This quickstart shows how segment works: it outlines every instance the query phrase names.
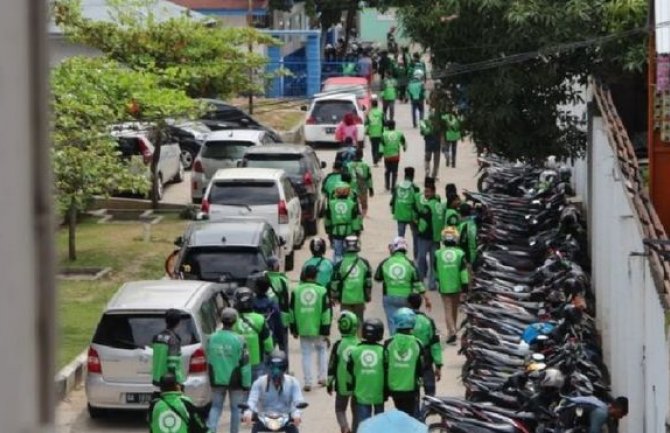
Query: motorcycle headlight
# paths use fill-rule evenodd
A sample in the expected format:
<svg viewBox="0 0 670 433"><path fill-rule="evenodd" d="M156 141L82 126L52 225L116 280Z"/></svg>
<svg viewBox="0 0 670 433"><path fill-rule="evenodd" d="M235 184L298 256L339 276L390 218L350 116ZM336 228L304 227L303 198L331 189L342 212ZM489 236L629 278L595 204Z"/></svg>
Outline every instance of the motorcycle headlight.
<svg viewBox="0 0 670 433"><path fill-rule="evenodd" d="M267 428L272 431L277 431L283 428L286 421L287 420L283 417L275 418L265 417L264 419L264 423Z"/></svg>

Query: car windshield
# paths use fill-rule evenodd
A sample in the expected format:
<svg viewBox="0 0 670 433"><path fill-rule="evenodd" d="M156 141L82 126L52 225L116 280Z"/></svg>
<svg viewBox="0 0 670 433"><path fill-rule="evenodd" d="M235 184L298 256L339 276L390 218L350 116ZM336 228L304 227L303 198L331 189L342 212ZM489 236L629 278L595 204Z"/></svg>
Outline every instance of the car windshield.
<svg viewBox="0 0 670 433"><path fill-rule="evenodd" d="M209 281L222 281L227 278L238 279L245 279L249 274L265 270L266 266L262 262L262 258L258 250L253 247L192 247L187 252L181 265L189 265L191 270L190 274L200 280Z"/></svg>
<svg viewBox="0 0 670 433"><path fill-rule="evenodd" d="M93 343L110 347L122 349L128 349L143 348L147 346L151 346L154 336L166 329L164 313L105 313L102 318L93 337ZM181 340L182 345L192 345L200 341L191 315L184 314L176 331Z"/></svg>
<svg viewBox="0 0 670 433"><path fill-rule="evenodd" d="M215 159L241 159L248 148L254 144L252 142L244 141L207 141L202 153L202 158Z"/></svg>
<svg viewBox="0 0 670 433"><path fill-rule="evenodd" d="M300 175L303 170L301 163L301 154L258 154L254 153L245 155L245 167L268 168L283 169L288 175Z"/></svg>
<svg viewBox="0 0 670 433"><path fill-rule="evenodd" d="M351 101L335 100L322 100L315 103L312 113L312 115L316 120L317 123L333 123L335 124L340 122L346 113L356 113L355 105Z"/></svg>
<svg viewBox="0 0 670 433"><path fill-rule="evenodd" d="M235 205L245 204L250 206L255 205L266 205L271 204L276 205L279 201L279 193L277 184L273 181L238 180L240 181L221 181L215 182L212 186L208 200L211 205L224 205L226 204Z"/></svg>
<svg viewBox="0 0 670 433"><path fill-rule="evenodd" d="M360 84L354 84L339 83L335 84L325 84L323 90L325 92L333 93L338 92L355 94L358 98L362 98L367 96L368 92L367 86Z"/></svg>

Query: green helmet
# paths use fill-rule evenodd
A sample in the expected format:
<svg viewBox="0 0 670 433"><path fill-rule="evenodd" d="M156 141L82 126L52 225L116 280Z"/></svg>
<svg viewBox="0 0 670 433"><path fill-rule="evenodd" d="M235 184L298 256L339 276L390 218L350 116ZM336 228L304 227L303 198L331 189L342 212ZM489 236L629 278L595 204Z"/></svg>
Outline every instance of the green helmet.
<svg viewBox="0 0 670 433"><path fill-rule="evenodd" d="M346 336L353 335L357 332L358 326L358 320L357 316L353 313L346 310L342 311L338 320L338 328L342 336Z"/></svg>
<svg viewBox="0 0 670 433"><path fill-rule="evenodd" d="M411 309L406 307L402 307L395 312L392 318L394 326L397 330L411 330L414 328L416 321L416 313Z"/></svg>

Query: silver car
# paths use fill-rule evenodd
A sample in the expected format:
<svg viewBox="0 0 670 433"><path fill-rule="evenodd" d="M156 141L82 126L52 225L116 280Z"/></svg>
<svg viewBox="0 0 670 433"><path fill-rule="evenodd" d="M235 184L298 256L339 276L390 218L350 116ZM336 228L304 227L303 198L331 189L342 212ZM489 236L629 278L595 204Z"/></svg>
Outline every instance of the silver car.
<svg viewBox="0 0 670 433"><path fill-rule="evenodd" d="M185 392L198 407L206 407L210 402L210 391L204 347L208 338L220 325L220 311L228 305L223 286L211 282L172 280L130 282L124 284L109 302L100 320L88 351L87 370L85 385L89 414L94 418L104 415L106 409L125 409L146 410L156 389L152 384L152 341L154 336L165 329L164 315L168 309L175 308L184 312L177 333L181 337L183 365L186 371Z"/></svg>

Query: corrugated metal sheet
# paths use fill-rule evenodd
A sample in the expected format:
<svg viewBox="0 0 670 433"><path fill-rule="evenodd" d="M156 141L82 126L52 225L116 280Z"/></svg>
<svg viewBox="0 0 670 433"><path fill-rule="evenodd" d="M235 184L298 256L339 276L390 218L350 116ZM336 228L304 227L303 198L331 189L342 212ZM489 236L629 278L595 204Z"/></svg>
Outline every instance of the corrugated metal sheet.
<svg viewBox="0 0 670 433"><path fill-rule="evenodd" d="M666 0L655 0L655 20L658 27L656 30L656 47L657 53L670 53L670 1Z"/></svg>

